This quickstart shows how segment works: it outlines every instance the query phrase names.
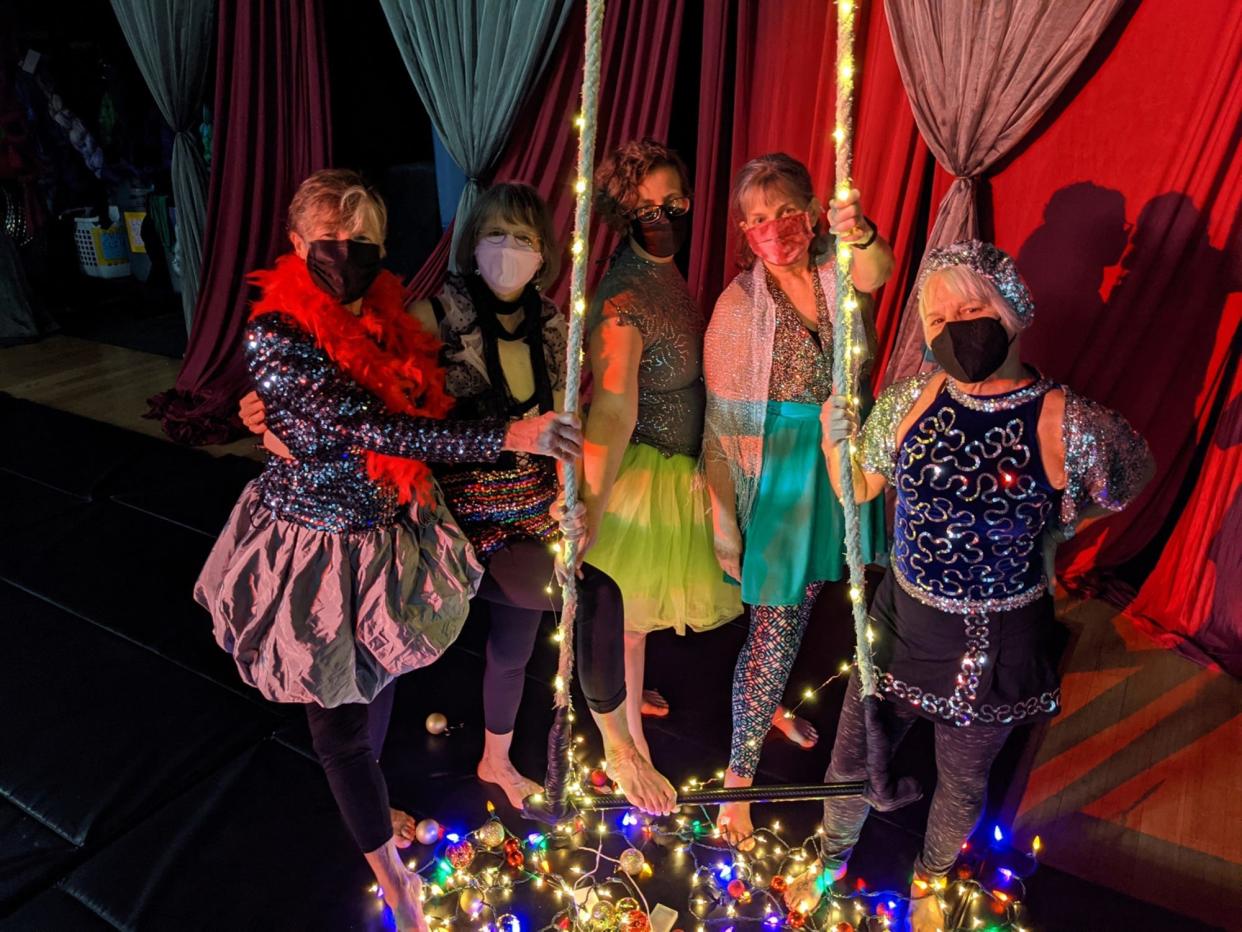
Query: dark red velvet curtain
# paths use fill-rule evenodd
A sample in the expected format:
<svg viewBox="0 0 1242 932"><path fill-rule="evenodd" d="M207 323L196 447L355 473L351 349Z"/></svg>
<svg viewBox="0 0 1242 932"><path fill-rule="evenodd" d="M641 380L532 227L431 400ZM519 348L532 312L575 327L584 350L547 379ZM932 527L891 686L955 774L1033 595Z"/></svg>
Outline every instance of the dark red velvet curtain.
<svg viewBox="0 0 1242 932"><path fill-rule="evenodd" d="M174 388L151 399L151 417L161 418L165 431L178 442L201 444L226 442L242 432L235 414L237 401L248 385L240 341L251 291L244 281L245 273L269 265L288 245L284 226L287 206L297 185L310 173L331 164L331 134L326 52L322 28L321 0L219 0L218 13L214 149L208 198L202 285L194 315L186 356Z"/></svg>
<svg viewBox="0 0 1242 932"><path fill-rule="evenodd" d="M1150 441L1161 470L1136 507L1090 531L1062 553L1061 576L1072 585L1088 585L1096 571L1145 557L1172 535L1132 611L1167 641L1235 664L1242 637L1242 573L1236 383L1230 388L1242 305L1238 219L1242 210L1242 163L1237 156L1242 124L1242 7L1225 0L1208 0L1189 18L1179 0L1151 0L1126 7L1053 110L992 176L982 199L983 232L1016 256L1036 295L1037 324L1024 338L1027 356L1049 374L1125 414ZM707 304L733 273L733 235L725 215L728 178L745 159L780 148L806 161L820 190L831 188L832 7L809 0L764 4L754 0L726 0L709 11L704 26L695 231L689 280ZM859 41L864 49L856 133L856 177L868 212L894 244L899 269L880 297L876 315L880 344L877 379L892 349L900 309L928 234L930 206L941 200L951 181L933 162L919 138L894 60L881 3L863 5Z"/></svg>
<svg viewBox="0 0 1242 932"><path fill-rule="evenodd" d="M605 10L596 160L621 142L643 136L667 138L684 17L685 0L632 0L608 5ZM549 69L517 120L512 138L492 174L492 181L521 181L535 186L550 204L556 229L566 243L571 233L578 137L571 122L578 110L581 81L585 4L575 4ZM448 251L443 241L409 285L412 295L420 297L433 293L442 283ZM618 239L596 223L592 227L590 285L599 279L605 260ZM567 267L549 292L562 305L568 297Z"/></svg>

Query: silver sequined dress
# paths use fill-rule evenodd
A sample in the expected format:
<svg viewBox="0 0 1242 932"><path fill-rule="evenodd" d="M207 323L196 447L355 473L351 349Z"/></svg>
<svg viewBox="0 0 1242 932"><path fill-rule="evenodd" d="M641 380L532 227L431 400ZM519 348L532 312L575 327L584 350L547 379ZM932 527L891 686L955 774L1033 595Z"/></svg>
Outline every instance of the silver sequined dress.
<svg viewBox="0 0 1242 932"><path fill-rule="evenodd" d="M457 422L396 415L337 367L307 333L281 314L264 314L251 321L246 334L246 357L271 428L288 445L292 459L270 458L263 475L246 486L197 581L194 598L211 612L216 641L233 656L243 680L274 701L333 705L370 701L394 677L435 660L458 635L483 570L436 489L431 505L400 505L393 489L368 477L366 451L432 462L493 462L502 451L504 422Z"/></svg>

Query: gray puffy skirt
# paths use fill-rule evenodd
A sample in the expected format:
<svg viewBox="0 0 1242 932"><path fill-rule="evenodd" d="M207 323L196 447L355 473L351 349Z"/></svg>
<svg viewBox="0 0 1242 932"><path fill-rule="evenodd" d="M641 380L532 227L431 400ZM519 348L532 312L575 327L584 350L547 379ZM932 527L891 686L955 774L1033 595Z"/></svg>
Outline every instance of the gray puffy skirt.
<svg viewBox="0 0 1242 932"><path fill-rule="evenodd" d="M319 532L278 518L262 503L256 481L244 490L196 582L194 598L212 614L215 641L234 658L242 679L272 701L327 706L371 701L394 677L436 661L459 634L483 571L467 539L445 507L437 489L434 509L413 504L389 527L342 533Z"/></svg>

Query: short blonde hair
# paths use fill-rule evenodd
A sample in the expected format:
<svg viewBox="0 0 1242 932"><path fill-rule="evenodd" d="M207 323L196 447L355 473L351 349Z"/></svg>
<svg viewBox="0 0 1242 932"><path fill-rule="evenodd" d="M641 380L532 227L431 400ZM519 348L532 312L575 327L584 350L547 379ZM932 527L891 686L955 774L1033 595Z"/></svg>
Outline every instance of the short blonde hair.
<svg viewBox="0 0 1242 932"><path fill-rule="evenodd" d="M321 223L334 229L354 235L365 233L382 246L386 236L387 210L383 200L358 172L347 169L324 169L314 173L300 184L290 204L288 215L288 229L304 237L312 224Z"/></svg>
<svg viewBox="0 0 1242 932"><path fill-rule="evenodd" d="M996 308L1010 331L1018 334L1025 326L1012 307L996 287L992 281L967 266L955 265L939 269L929 274L923 282L918 295L920 319L924 318L926 313L928 292L933 281L940 281L953 293L961 298L978 301Z"/></svg>

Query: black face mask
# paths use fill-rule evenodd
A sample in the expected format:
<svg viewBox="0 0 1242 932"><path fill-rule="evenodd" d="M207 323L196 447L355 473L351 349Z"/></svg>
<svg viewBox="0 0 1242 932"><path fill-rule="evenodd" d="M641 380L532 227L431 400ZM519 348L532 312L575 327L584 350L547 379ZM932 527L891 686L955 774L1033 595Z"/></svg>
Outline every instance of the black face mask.
<svg viewBox="0 0 1242 932"><path fill-rule="evenodd" d="M351 240L317 240L309 244L306 261L311 278L315 285L327 294L343 304L350 304L363 296L374 281L381 269L380 247L373 243Z"/></svg>
<svg viewBox="0 0 1242 932"><path fill-rule="evenodd" d="M632 220L630 227L631 234L637 244L652 257L667 258L675 255L683 244L689 231L689 213L687 212L670 218L667 213L663 213L658 221L645 224L636 219Z"/></svg>
<svg viewBox="0 0 1242 932"><path fill-rule="evenodd" d="M931 342L931 349L937 362L952 377L967 384L981 382L1000 368L1007 357L1011 341L1001 322L993 317L949 322Z"/></svg>

